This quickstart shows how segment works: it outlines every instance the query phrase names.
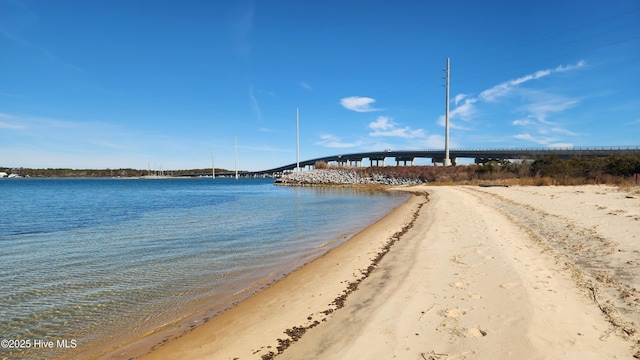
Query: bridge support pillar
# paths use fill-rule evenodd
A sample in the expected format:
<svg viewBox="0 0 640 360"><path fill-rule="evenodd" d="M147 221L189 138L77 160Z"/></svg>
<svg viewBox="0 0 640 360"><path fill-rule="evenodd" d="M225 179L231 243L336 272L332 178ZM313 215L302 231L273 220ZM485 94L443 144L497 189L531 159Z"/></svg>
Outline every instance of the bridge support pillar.
<svg viewBox="0 0 640 360"><path fill-rule="evenodd" d="M385 159L383 156L382 158L378 157L373 157L375 158L370 158L370 166L372 167L374 166L373 164L375 160L375 166L380 166L380 161L382 161L382 166L385 166Z"/></svg>
<svg viewBox="0 0 640 360"><path fill-rule="evenodd" d="M353 166L357 167L361 166L363 158L347 158L346 160L348 161L349 165L349 166Z"/></svg>
<svg viewBox="0 0 640 360"><path fill-rule="evenodd" d="M410 162L410 165L413 166L415 158L412 157L410 158L396 157L396 166L399 166L400 162L403 162L403 166L407 166L407 162Z"/></svg>

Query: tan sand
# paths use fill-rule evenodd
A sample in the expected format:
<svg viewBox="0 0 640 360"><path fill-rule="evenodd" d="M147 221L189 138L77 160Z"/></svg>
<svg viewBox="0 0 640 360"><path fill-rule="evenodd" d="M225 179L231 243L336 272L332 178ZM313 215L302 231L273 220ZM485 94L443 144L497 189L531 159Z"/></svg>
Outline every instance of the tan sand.
<svg viewBox="0 0 640 360"><path fill-rule="evenodd" d="M416 187L411 189L429 192L429 202L421 207L425 197L415 197L390 215L341 246L194 330L159 347L144 359L265 359L282 350L277 359L630 359L640 351L640 195L625 193L608 186L484 188L466 186L462 187ZM399 238L376 266L370 266L389 240ZM130 354L124 351L114 357L127 359Z"/></svg>

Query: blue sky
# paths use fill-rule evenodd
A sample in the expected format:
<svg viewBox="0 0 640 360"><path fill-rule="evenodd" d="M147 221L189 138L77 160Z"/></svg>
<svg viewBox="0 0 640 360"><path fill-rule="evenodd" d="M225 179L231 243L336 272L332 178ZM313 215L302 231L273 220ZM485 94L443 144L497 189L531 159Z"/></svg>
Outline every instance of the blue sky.
<svg viewBox="0 0 640 360"><path fill-rule="evenodd" d="M210 167L213 149L216 167L234 169L234 139L237 135L239 169L261 170L295 162L296 107L300 114L300 160L337 154L388 149L438 149L444 147L445 90L442 70L451 57L450 117L451 148L562 147L640 145L640 4L637 0L579 1L314 1L256 1L0 0L0 166L18 167L115 168L119 167L181 169Z"/></svg>

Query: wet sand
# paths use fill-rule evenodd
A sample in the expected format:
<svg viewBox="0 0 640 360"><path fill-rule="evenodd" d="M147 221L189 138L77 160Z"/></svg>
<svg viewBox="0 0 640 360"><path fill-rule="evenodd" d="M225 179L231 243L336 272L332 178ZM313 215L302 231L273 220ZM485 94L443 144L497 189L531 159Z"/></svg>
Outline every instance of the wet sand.
<svg viewBox="0 0 640 360"><path fill-rule="evenodd" d="M207 322L175 338L168 337L142 359L362 359L387 358L410 359L485 359L508 358L533 359L632 359L640 354L640 193L623 192L608 186L483 188L467 186L449 187L421 187L402 188L429 192L428 198L418 194L389 215L340 246ZM124 348L111 358L129 358L133 354Z"/></svg>

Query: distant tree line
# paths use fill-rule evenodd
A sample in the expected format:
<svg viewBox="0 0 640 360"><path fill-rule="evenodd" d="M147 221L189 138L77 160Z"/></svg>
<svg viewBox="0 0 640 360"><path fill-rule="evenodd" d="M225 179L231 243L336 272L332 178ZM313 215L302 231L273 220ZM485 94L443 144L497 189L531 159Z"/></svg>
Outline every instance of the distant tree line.
<svg viewBox="0 0 640 360"><path fill-rule="evenodd" d="M628 155L602 157L577 157L569 159L562 159L556 156L548 156L533 160L511 161L495 161L480 165L442 167L436 166L405 166L361 167L349 168L365 176L379 174L394 178L418 179L428 182L463 182L507 180L517 179L521 184L542 185L621 183L628 180L636 174L640 174L640 156ZM25 177L67 178L90 177L100 178L117 177L137 177L156 174L147 170L125 168L115 169L92 169L87 170L56 168L41 169L0 167L0 172L13 173ZM211 173L211 168L205 169L163 171L165 175L181 176L207 175ZM331 168L327 163L317 162L315 168ZM216 173L230 172L224 169L216 169Z"/></svg>
<svg viewBox="0 0 640 360"><path fill-rule="evenodd" d="M153 171L127 168L111 169L80 169L58 168L37 169L29 168L7 168L0 167L0 172L5 172L9 174L17 174L23 177L58 178L104 178L127 177L139 177L147 175L151 175L160 174ZM211 168L207 169L173 170L164 171L164 175L186 176L190 176L202 174L211 174ZM216 168L216 172L228 172L228 170Z"/></svg>

